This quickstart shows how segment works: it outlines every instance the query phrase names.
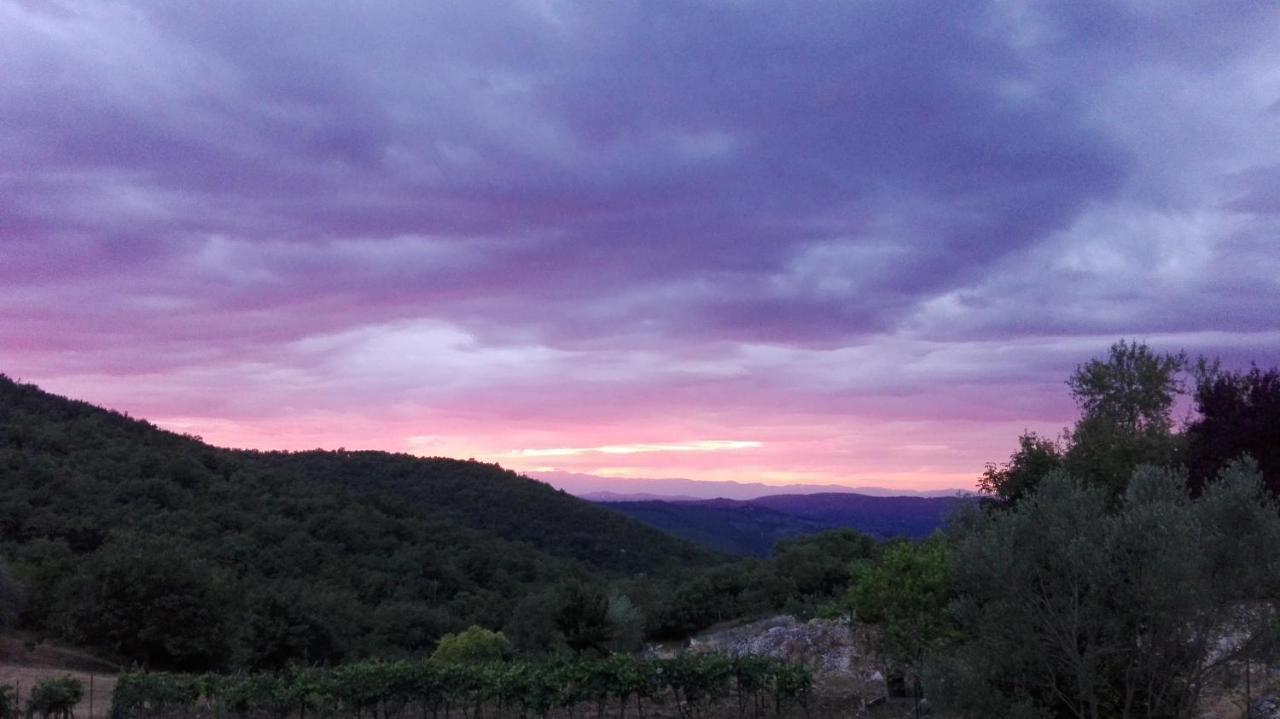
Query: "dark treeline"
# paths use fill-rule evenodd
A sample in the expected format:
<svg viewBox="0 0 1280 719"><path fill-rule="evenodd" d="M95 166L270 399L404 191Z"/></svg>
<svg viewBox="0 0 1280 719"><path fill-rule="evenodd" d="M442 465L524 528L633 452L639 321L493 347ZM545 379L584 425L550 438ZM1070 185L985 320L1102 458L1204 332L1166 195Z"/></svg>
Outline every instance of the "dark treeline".
<svg viewBox="0 0 1280 719"><path fill-rule="evenodd" d="M0 378L0 551L25 595L20 624L37 635L75 642L129 662L180 669L281 666L289 662L330 663L347 658L431 650L441 635L474 624L500 628L507 624L521 599L568 582L713 564L717 556L591 506L551 488L481 463L344 452L264 453L221 450L125 417ZM0 620L13 612L10 590L0 587Z"/></svg>

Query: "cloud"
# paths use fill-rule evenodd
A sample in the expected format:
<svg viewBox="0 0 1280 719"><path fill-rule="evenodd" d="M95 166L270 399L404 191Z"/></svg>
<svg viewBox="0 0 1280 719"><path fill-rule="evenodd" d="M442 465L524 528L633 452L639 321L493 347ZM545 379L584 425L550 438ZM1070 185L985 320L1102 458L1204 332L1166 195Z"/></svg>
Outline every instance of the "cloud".
<svg viewBox="0 0 1280 719"><path fill-rule="evenodd" d="M871 460L870 448L803 447L788 430L864 432L868 420L976 422L990 431L953 430L988 448L1011 423L1062 423L1071 410L1059 384L1072 367L1121 335L1267 361L1280 355L1277 191L1280 10L1263 3L818 2L794 7L767 3L486 1L447 6L414 2L177 4L153 0L0 2L0 369L197 426L202 419L236 442L259 436L306 447L308 434L269 422L310 413L318 429L342 416L367 415L366 442L401 449L409 436L443 437L440 450L500 454L504 447L610 447L645 437L736 436L748 418L778 414L757 437L762 451L687 455L768 459L778 465L736 465L750 473L798 471L796 451L826 452L823 473ZM949 429L911 426L877 438L916 453ZM875 453L885 471L914 471ZM437 431L445 422L484 438Z"/></svg>
<svg viewBox="0 0 1280 719"><path fill-rule="evenodd" d="M596 453L608 455L624 455L661 452L716 452L757 448L762 446L762 442L735 440L700 440L698 441L654 443L639 443L582 448L563 448L521 449L510 452L510 456L523 458L534 457L572 457L590 453Z"/></svg>

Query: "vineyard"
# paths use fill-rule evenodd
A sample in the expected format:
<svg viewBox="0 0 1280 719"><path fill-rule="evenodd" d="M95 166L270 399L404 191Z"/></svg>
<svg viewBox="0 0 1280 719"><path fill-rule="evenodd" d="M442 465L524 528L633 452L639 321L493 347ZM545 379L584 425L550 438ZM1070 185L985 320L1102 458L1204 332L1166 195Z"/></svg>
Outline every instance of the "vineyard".
<svg viewBox="0 0 1280 719"><path fill-rule="evenodd" d="M116 719L167 719L181 717L216 717L302 719L329 717L466 719L612 717L700 719L706 717L781 717L807 708L812 678L807 668L761 657L728 658L716 655L687 655L669 659L646 659L617 655L605 659L538 663L521 662L441 666L424 660L352 664L330 669L297 669L279 674L189 675L138 672L120 676L114 693L112 715Z"/></svg>

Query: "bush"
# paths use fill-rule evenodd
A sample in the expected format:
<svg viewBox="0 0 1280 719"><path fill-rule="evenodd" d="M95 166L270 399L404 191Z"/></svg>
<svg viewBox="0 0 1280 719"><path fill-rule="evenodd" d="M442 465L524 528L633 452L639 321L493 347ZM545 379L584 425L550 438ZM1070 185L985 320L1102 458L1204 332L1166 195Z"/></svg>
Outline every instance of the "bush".
<svg viewBox="0 0 1280 719"><path fill-rule="evenodd" d="M845 601L858 621L877 626L875 643L882 654L898 668L907 670L914 684L914 696L917 702L923 697L921 672L926 661L954 630L948 608L951 599L947 545L938 537L917 543L902 543L890 547L876 563L867 567L857 578L847 594Z"/></svg>
<svg viewBox="0 0 1280 719"><path fill-rule="evenodd" d="M74 709L80 702L84 695L84 686L78 679L66 675L62 677L46 680L35 685L28 700L27 707L28 717L41 717L41 719L48 719L52 717L69 719Z"/></svg>
<svg viewBox="0 0 1280 719"><path fill-rule="evenodd" d="M0 687L0 719L16 719L18 715L18 704L15 689L6 685Z"/></svg>
<svg viewBox="0 0 1280 719"><path fill-rule="evenodd" d="M511 644L503 634L473 625L461 633L444 635L439 641L436 649L429 658L431 662L444 665L471 664L500 661L511 654Z"/></svg>

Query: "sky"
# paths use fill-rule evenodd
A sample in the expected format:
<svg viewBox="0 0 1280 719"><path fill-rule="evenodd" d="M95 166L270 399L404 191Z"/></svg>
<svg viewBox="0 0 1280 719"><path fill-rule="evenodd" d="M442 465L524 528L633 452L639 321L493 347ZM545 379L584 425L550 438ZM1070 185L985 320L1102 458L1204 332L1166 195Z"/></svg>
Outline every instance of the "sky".
<svg viewBox="0 0 1280 719"><path fill-rule="evenodd" d="M297 1L0 0L0 372L224 445L267 449L368 448L493 461L521 471L912 488L972 487L985 462L1006 458L1024 429L1055 433L1075 416L1064 382L1072 369L1123 336L1240 363L1280 364L1280 5L1268 2L771 2Z"/></svg>

